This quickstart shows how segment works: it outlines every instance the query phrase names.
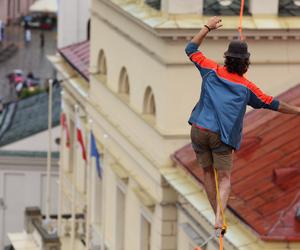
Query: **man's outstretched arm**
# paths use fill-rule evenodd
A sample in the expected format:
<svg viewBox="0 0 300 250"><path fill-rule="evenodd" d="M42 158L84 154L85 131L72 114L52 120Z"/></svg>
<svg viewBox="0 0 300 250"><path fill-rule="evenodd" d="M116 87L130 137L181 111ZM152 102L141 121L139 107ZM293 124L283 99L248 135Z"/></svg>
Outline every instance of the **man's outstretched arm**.
<svg viewBox="0 0 300 250"><path fill-rule="evenodd" d="M279 112L287 114L295 114L300 115L300 107L294 106L281 101L279 103L278 112Z"/></svg>

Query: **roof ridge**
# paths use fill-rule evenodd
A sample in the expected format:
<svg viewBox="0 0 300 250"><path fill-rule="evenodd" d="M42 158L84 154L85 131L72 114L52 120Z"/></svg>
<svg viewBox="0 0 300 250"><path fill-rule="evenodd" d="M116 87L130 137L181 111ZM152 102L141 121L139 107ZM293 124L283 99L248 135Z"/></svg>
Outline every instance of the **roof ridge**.
<svg viewBox="0 0 300 250"><path fill-rule="evenodd" d="M75 46L80 46L78 45L84 44L89 42L89 40L83 40L83 41L70 44L66 46L59 48L58 49L59 51L65 49L71 48Z"/></svg>
<svg viewBox="0 0 300 250"><path fill-rule="evenodd" d="M269 235L277 228L282 221L282 220L294 205L299 202L300 196L300 190L295 196L295 197L292 201L285 209L280 212L280 215L278 219L274 224L268 231L266 235L268 236Z"/></svg>

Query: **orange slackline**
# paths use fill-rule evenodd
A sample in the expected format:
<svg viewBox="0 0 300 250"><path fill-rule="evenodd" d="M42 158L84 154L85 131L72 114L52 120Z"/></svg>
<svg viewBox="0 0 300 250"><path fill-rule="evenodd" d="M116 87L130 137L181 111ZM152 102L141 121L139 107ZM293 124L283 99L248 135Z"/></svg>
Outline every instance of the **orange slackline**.
<svg viewBox="0 0 300 250"><path fill-rule="evenodd" d="M219 242L220 250L223 250L223 237L221 233L219 237Z"/></svg>
<svg viewBox="0 0 300 250"><path fill-rule="evenodd" d="M243 19L244 7L244 2L246 1L242 0L241 1L240 13L239 22L239 26L238 30L239 32L239 36L240 40L244 40L244 38L242 32L242 23Z"/></svg>
<svg viewBox="0 0 300 250"><path fill-rule="evenodd" d="M219 187L218 182L219 184L218 176L218 172L216 168L214 168L215 182L216 187L217 201L221 211L221 214L223 222L222 228L221 230L225 229L226 230L227 230L227 226L226 219L223 206L222 203L220 195ZM223 250L223 236L221 232L220 233L219 238L219 242L220 250Z"/></svg>

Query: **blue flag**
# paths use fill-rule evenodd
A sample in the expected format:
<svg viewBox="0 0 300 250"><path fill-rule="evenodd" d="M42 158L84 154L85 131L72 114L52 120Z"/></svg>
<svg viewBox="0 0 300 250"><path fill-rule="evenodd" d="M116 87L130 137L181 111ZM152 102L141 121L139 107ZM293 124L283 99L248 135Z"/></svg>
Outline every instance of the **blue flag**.
<svg viewBox="0 0 300 250"><path fill-rule="evenodd" d="M91 145L91 157L95 157L96 159L96 166L98 174L98 175L101 179L102 175L102 169L100 163L100 154L97 148L96 141L94 136L92 132L91 133L91 139L90 137Z"/></svg>

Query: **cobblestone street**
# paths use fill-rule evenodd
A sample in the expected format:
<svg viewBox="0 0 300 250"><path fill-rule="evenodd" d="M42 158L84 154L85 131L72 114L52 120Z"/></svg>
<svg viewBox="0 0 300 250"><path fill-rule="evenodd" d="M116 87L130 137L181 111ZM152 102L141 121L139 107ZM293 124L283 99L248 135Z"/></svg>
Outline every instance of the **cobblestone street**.
<svg viewBox="0 0 300 250"><path fill-rule="evenodd" d="M45 45L42 49L40 46L40 30L32 30L32 38L31 43L25 44L24 39L24 31L22 27L16 26L11 26L7 27L6 34L6 40L3 45L8 44L13 42L17 45L18 49L17 53L0 64L0 96L4 103L11 101L13 97L10 88L8 81L6 76L15 69L19 69L23 70L26 76L28 72L33 72L34 76L40 78L42 83L46 78L53 77L54 73L53 68L50 63L45 56L55 53L56 49L56 31L44 31L45 39Z"/></svg>

